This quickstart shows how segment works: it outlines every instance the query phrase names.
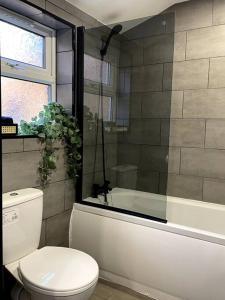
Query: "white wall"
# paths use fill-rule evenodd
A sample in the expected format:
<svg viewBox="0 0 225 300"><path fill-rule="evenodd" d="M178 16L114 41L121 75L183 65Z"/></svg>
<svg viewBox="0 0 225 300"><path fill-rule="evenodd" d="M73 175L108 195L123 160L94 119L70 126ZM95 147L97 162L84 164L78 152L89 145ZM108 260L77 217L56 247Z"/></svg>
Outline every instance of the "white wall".
<svg viewBox="0 0 225 300"><path fill-rule="evenodd" d="M95 18L105 24L110 24L141 18L157 15L169 7L175 4L180 2L184 2L184 0L139 0L141 1L133 0L113 0L115 1L107 0L67 0L67 1Z"/></svg>

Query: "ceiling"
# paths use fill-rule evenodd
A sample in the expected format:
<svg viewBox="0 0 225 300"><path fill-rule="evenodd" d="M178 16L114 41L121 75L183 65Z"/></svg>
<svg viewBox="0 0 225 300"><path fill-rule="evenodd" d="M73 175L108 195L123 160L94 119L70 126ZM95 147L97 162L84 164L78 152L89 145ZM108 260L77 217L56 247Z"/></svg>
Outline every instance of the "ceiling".
<svg viewBox="0 0 225 300"><path fill-rule="evenodd" d="M171 6L177 3L186 1L188 0L66 0L83 11L95 18L99 21L106 25L131 20L153 16L158 14L166 9Z"/></svg>

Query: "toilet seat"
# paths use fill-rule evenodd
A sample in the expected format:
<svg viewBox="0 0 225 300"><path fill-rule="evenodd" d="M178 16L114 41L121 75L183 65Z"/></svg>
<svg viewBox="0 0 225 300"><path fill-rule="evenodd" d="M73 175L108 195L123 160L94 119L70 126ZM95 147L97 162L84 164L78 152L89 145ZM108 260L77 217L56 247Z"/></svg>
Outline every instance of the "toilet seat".
<svg viewBox="0 0 225 300"><path fill-rule="evenodd" d="M81 293L96 284L98 277L98 265L92 257L85 253L74 249L61 247L45 247L21 259L19 263L19 272L24 286L40 294L56 296L68 296Z"/></svg>

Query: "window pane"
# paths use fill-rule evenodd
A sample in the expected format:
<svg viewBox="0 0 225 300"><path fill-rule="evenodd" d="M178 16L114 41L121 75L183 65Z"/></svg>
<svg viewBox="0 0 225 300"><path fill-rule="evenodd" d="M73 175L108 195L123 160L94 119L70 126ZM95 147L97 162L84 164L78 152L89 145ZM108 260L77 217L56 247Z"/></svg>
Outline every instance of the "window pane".
<svg viewBox="0 0 225 300"><path fill-rule="evenodd" d="M19 123L21 120L30 121L32 117L36 116L42 110L44 105L48 104L49 92L49 86L47 85L14 79L11 78L1 77L2 93L2 115L12 117L15 123Z"/></svg>
<svg viewBox="0 0 225 300"><path fill-rule="evenodd" d="M1 52L1 56L10 59L40 67L44 67L44 47L45 39L41 36L30 32L13 25L7 23L0 20L0 30Z"/></svg>
<svg viewBox="0 0 225 300"><path fill-rule="evenodd" d="M85 54L84 57L84 78L92 81L100 83L101 81L100 75L101 73L101 60ZM109 77L110 71L110 65L109 63L104 61L103 64L103 71L102 82L107 85L111 84L110 83L110 79Z"/></svg>

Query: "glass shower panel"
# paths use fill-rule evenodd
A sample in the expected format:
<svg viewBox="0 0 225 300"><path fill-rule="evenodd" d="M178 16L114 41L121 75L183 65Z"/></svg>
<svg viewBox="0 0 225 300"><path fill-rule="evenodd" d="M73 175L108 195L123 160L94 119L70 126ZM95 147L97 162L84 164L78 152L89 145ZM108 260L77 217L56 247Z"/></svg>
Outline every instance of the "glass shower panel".
<svg viewBox="0 0 225 300"><path fill-rule="evenodd" d="M112 209L165 221L166 217L167 195L167 174L176 172L177 162L179 158L179 149L170 147L169 143L170 123L172 99L172 69L171 64L174 58L174 16L170 13L162 15L121 23L123 30L118 34L114 34L110 40L100 75L100 82L85 80L84 109L83 125L84 129L83 176L83 200ZM87 75L89 68L98 69L101 58L100 51L110 35L112 25L108 28L105 26L97 28L86 30L85 35L85 54L96 58L96 66L89 66L88 60L85 60L85 71ZM105 82L105 62L109 65L110 85Z"/></svg>

